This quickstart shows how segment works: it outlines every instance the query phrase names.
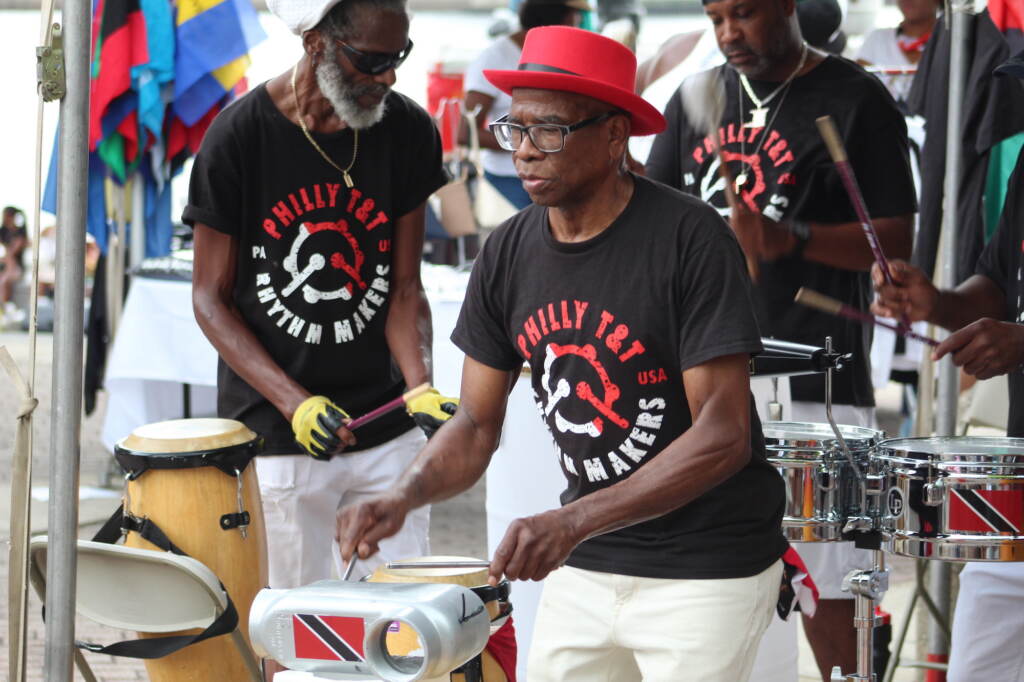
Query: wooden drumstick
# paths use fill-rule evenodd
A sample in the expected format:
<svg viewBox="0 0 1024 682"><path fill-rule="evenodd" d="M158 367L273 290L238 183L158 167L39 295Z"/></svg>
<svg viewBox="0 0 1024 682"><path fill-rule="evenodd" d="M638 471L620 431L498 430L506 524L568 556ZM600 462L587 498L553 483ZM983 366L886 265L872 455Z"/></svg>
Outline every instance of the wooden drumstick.
<svg viewBox="0 0 1024 682"><path fill-rule="evenodd" d="M893 284L888 264L867 209L865 202L846 151L832 117L827 115L816 119L817 126L839 174L862 227L874 257L880 268L887 284Z"/></svg>
<svg viewBox="0 0 1024 682"><path fill-rule="evenodd" d="M427 392L430 388L430 383L424 383L411 389L400 396L361 416L350 421L346 426L350 431L365 425L379 418L384 415L402 407L409 401Z"/></svg>
<svg viewBox="0 0 1024 682"><path fill-rule="evenodd" d="M938 346L939 342L931 338L912 331L908 326L891 324L880 320L870 313L864 312L845 304L840 301L810 289L802 288L796 294L795 301L802 304L831 314L866 323L872 323L878 326L886 328L908 338L914 339L933 347Z"/></svg>

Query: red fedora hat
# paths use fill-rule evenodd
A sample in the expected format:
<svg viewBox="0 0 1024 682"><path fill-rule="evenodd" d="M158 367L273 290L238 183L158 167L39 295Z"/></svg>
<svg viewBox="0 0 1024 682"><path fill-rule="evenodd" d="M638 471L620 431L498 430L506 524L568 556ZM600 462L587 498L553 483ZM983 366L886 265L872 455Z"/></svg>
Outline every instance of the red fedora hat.
<svg viewBox="0 0 1024 682"><path fill-rule="evenodd" d="M632 119L632 135L648 135L658 133L665 129L666 121L658 110L633 92L636 68L636 57L628 48L613 40L592 32L565 26L546 26L532 29L527 34L517 70L485 70L484 74L490 82L503 91L510 94L514 88L536 88L581 94L612 105L627 112Z"/></svg>

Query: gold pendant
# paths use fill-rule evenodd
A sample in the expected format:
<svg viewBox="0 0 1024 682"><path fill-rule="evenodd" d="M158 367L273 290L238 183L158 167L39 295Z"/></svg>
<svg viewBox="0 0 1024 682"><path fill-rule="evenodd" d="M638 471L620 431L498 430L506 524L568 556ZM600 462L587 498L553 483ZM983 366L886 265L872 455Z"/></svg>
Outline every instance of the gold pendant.
<svg viewBox="0 0 1024 682"><path fill-rule="evenodd" d="M351 189L354 185L353 181L351 177L348 172L344 171L342 173L345 184L348 189Z"/></svg>
<svg viewBox="0 0 1024 682"><path fill-rule="evenodd" d="M743 172L736 176L734 183L735 193L738 194L743 186L747 180L747 176L745 172Z"/></svg>
<svg viewBox="0 0 1024 682"><path fill-rule="evenodd" d="M750 120L742 125L743 127L757 129L766 127L768 109L765 107L759 107L751 110L750 115Z"/></svg>

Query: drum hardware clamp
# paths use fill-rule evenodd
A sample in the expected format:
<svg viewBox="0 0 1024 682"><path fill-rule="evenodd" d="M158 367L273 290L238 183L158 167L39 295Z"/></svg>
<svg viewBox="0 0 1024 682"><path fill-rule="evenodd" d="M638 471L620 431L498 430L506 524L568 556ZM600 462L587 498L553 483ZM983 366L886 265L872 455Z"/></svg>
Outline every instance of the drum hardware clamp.
<svg viewBox="0 0 1024 682"><path fill-rule="evenodd" d="M247 528L251 520L249 512L244 509L242 473L236 468L234 471L237 484L236 494L238 513L224 514L220 517L220 525L223 530L239 529L241 536L243 540L247 539Z"/></svg>

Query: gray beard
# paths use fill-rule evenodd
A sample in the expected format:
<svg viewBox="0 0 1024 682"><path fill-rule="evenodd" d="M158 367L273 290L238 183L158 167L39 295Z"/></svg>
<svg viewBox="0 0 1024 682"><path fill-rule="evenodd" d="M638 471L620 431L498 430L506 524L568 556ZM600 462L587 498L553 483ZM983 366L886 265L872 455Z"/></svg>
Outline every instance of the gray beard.
<svg viewBox="0 0 1024 682"><path fill-rule="evenodd" d="M382 88L385 92L391 89L382 85L368 86L354 85L347 80L343 71L336 61L336 49L329 41L325 51L325 58L317 64L315 71L318 86L321 92L331 104L336 115L350 127L357 130L369 128L381 121L386 111L386 97L370 109L361 106L358 101L359 97L368 94L379 94Z"/></svg>

